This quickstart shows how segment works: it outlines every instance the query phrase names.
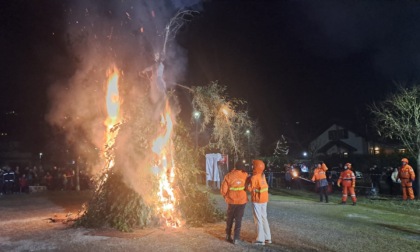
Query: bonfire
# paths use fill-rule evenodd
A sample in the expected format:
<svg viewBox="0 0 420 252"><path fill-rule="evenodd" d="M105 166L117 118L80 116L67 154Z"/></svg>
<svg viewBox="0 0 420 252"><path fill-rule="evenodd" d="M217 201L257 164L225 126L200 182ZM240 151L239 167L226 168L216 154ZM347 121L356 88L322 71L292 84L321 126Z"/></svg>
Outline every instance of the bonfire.
<svg viewBox="0 0 420 252"><path fill-rule="evenodd" d="M191 15L191 11L184 11L177 14L166 26L163 46L161 50L154 54L154 63L140 72L140 76L137 80L148 93L134 98L135 92L127 92L128 87L133 86L123 68L115 62L111 63L104 76L106 80L104 84L105 94L103 106L106 114L104 122L103 143L99 153L101 168L97 176L95 189L93 198L86 206L77 224L90 227L111 226L123 231L129 231L135 228L143 228L149 226L161 226L173 228L179 228L186 224L199 225L220 219L221 214L212 204L206 191L194 190L190 188L199 188L194 178L200 173L197 162L199 153L194 147L188 132L182 123L176 123L177 99L172 90L167 87L164 76L164 66L163 62L166 56L167 44L170 39L179 28L187 15Z"/></svg>
<svg viewBox="0 0 420 252"><path fill-rule="evenodd" d="M170 78L179 67L175 52L177 47L171 43L182 26L187 22L191 21L196 12L188 10L180 11L166 23L157 17L168 7L158 1L147 1L143 7L155 6L157 11L146 8L135 9L130 2L122 1L120 8L125 12L99 11L86 8L76 13L75 9L69 9L69 24L73 24L74 31L70 33L70 43L79 54L75 56L77 68L65 87L50 90L55 100L48 118L49 122L64 131L68 141L82 161L96 176L93 197L85 206L76 224L91 227L109 226L123 231L154 226L177 228L187 225L197 226L220 220L223 215L210 200L209 193L197 183L197 175L202 175L205 170L198 165L199 156L205 154L205 149L217 149L225 153L233 153L236 158L244 155L244 149L250 151L256 144L250 145L250 139L257 139L257 132L246 111L238 109L245 103L239 100L227 100L226 88L213 83L205 87L186 87L176 83L176 78ZM192 106L202 114L202 132L206 126L212 129L209 144L195 147L187 126L177 118L180 109L176 94L178 87L186 88L193 96ZM250 129L254 133L246 135L245 131Z"/></svg>

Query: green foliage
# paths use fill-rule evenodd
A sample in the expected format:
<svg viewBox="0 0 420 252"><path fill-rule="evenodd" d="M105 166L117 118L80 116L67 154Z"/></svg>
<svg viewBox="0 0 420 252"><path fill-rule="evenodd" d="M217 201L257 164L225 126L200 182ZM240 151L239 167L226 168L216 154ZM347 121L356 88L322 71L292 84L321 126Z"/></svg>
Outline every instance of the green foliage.
<svg viewBox="0 0 420 252"><path fill-rule="evenodd" d="M249 145L258 150L261 142L261 134L259 134L256 124L250 117L247 110L241 108L247 103L242 100L228 97L226 93L226 87L220 85L216 82L211 82L209 85L193 87L191 90L193 97L192 103L195 110L201 112L202 116L201 131L207 128L211 128L211 138L208 149L217 149L225 153L233 153L237 156L244 156L244 153L249 151ZM247 131L249 131L247 136Z"/></svg>
<svg viewBox="0 0 420 252"><path fill-rule="evenodd" d="M191 193L187 197L182 200L180 205L182 213L186 220L188 225L199 227L197 226L202 226L206 223L214 223L223 219L225 214L215 207L215 202L210 200L210 196L208 192L204 191L196 190L195 192Z"/></svg>
<svg viewBox="0 0 420 252"><path fill-rule="evenodd" d="M105 146L106 150L106 155L108 159L105 167L109 167L109 161L114 160L116 165L110 169L106 168L104 170L97 179L96 183L97 188L93 197L87 206L84 215L78 220L77 224L88 227L94 227L109 226L125 232L129 231L136 226L142 228L152 223L156 222L152 206L146 204L140 195L127 185L124 181L122 173L132 167L137 167L139 160L146 160L146 163L151 162L151 140L156 134L156 128L151 125L159 125L158 119L154 124L145 118L152 118L150 110L151 104L145 99L141 99L133 103L126 103L124 107L126 111L131 113L126 113L124 123L119 123L113 126L110 132L118 132L116 139L114 144ZM138 115L134 117L130 117L130 115ZM136 159L132 159L133 155Z"/></svg>
<svg viewBox="0 0 420 252"><path fill-rule="evenodd" d="M208 192L200 190L197 181L197 176L202 173L198 167L198 152L194 150L190 135L186 129L182 124L178 124L175 130L175 134L174 143L177 155L176 156L176 163L177 167L176 174L177 181L176 182L177 188L181 197L179 197L179 208L181 211L183 217L189 225L200 226L206 223L211 223L222 219L224 215L222 212L217 209L211 201Z"/></svg>
<svg viewBox="0 0 420 252"><path fill-rule="evenodd" d="M125 185L122 179L122 175L117 172L110 172L104 173L101 179L107 178L106 180L96 192L89 203L85 212L76 224L88 227L100 227L108 225L122 231L126 232L131 231L133 227L144 227L151 223L153 214L153 212L151 207L145 204L142 198L133 190Z"/></svg>

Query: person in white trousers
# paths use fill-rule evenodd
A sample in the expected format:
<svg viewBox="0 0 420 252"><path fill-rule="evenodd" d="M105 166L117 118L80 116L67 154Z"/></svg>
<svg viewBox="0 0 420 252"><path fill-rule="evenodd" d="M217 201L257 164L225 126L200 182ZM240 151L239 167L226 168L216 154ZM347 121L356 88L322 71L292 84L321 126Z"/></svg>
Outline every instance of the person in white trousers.
<svg viewBox="0 0 420 252"><path fill-rule="evenodd" d="M268 185L265 177L263 173L265 168L265 164L260 160L253 160L253 174L249 181L247 188L251 193L251 198L252 202L253 210L254 221L257 229L257 237L254 243L256 245L263 245L272 243L271 236L270 228L268 223L267 214L268 190Z"/></svg>

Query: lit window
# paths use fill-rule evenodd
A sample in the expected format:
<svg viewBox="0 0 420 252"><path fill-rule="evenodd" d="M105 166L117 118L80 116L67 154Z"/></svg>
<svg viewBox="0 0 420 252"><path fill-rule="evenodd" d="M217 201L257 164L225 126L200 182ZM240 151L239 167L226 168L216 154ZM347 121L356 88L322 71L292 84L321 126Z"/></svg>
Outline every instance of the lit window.
<svg viewBox="0 0 420 252"><path fill-rule="evenodd" d="M398 152L402 154L406 153L406 149L399 149Z"/></svg>
<svg viewBox="0 0 420 252"><path fill-rule="evenodd" d="M380 154L380 148L379 147L375 147L374 150L374 154Z"/></svg>

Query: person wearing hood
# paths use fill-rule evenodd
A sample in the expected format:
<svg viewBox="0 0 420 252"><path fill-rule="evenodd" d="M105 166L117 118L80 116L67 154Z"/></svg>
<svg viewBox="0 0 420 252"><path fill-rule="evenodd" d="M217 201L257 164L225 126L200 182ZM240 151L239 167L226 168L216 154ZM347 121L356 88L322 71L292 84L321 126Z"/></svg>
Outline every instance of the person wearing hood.
<svg viewBox="0 0 420 252"><path fill-rule="evenodd" d="M244 214L245 207L248 200L247 195L245 189L245 185L248 175L242 162L237 161L233 170L232 170L225 176L220 189L221 193L225 200L228 205L227 213L226 226L226 240L235 244L238 244L240 241L240 234L242 218ZM234 234L234 240L231 236L233 221L235 221Z"/></svg>
<svg viewBox="0 0 420 252"><path fill-rule="evenodd" d="M251 192L251 197L253 209L254 222L256 226L257 230L257 237L254 243L256 245L264 245L267 243L271 243L271 235L270 228L268 223L267 214L268 190L268 185L265 177L263 172L265 168L265 164L260 160L253 160L253 174L251 177L247 186L247 190Z"/></svg>

